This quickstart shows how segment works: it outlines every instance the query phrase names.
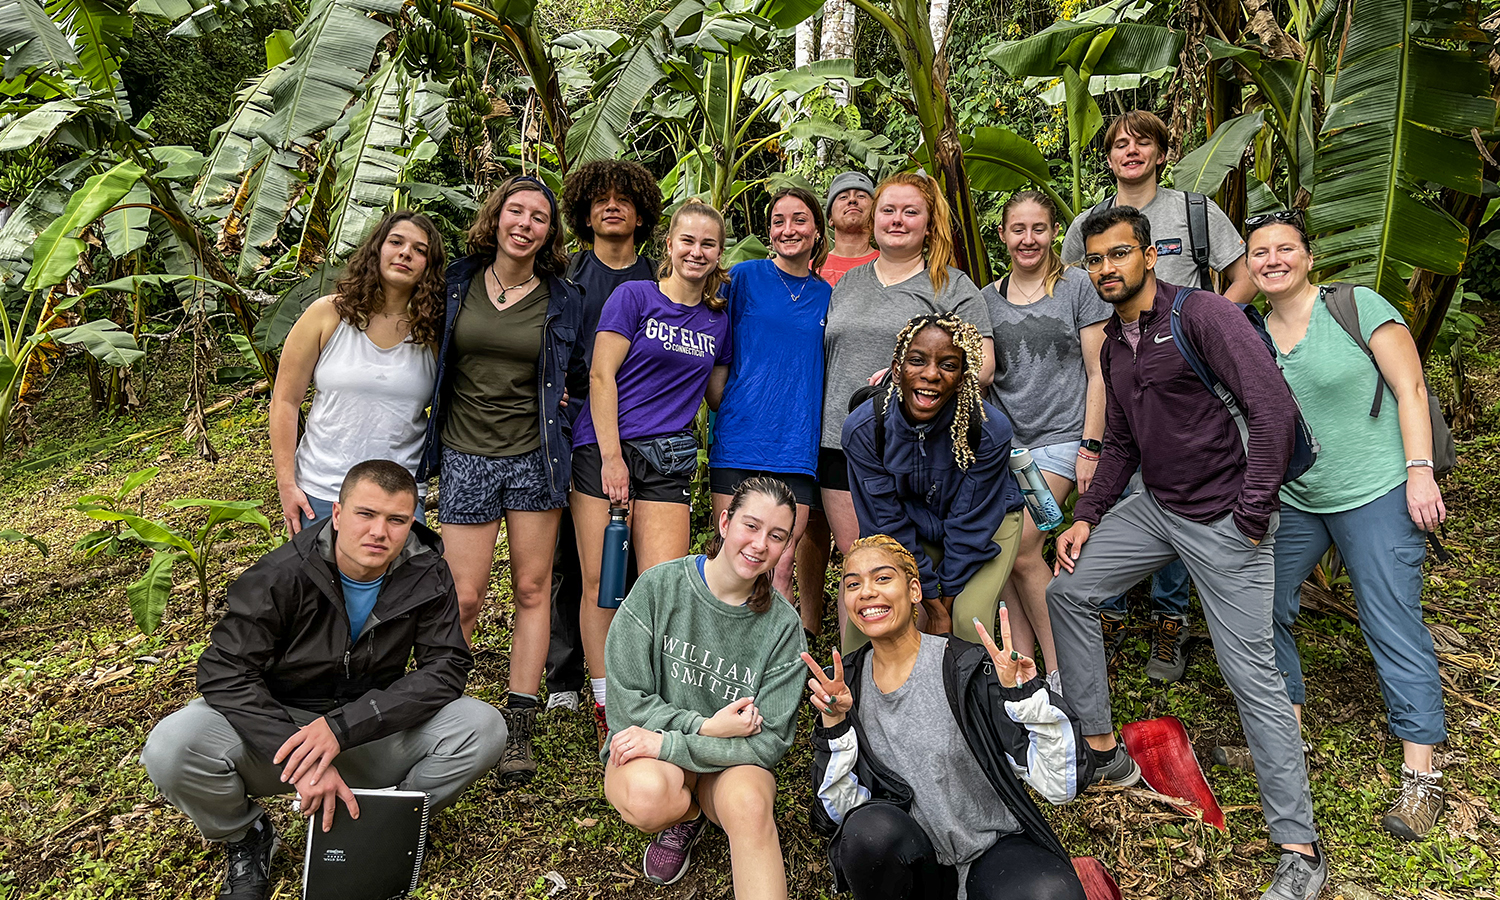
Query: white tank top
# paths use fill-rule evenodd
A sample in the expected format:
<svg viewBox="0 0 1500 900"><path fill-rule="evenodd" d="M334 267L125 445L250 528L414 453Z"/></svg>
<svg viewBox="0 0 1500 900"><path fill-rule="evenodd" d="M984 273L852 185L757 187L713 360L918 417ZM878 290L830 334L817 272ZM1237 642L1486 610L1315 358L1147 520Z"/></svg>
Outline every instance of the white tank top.
<svg viewBox="0 0 1500 900"><path fill-rule="evenodd" d="M364 332L342 320L320 353L313 375L315 391L304 434L296 452L296 484L305 494L329 501L337 499L344 476L352 465L370 459L391 459L415 474L420 457L427 423L427 412L436 376L436 360L430 348L405 341L389 349L379 348Z"/></svg>

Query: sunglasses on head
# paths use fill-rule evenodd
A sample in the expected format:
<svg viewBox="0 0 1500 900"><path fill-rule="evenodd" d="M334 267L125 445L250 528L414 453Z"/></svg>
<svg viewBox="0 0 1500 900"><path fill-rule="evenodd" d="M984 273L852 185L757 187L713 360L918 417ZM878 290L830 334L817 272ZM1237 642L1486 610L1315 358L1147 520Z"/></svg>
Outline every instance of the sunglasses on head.
<svg viewBox="0 0 1500 900"><path fill-rule="evenodd" d="M1304 222L1304 214L1302 209L1285 209L1273 212L1255 215L1247 218L1244 223L1246 229L1254 229L1271 223L1283 223L1292 224L1301 229Z"/></svg>

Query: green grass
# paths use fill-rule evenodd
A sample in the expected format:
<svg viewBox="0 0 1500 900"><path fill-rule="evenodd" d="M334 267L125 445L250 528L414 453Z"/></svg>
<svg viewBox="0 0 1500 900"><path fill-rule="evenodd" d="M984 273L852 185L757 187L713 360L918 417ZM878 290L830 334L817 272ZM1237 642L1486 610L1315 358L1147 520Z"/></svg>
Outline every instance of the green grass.
<svg viewBox="0 0 1500 900"><path fill-rule="evenodd" d="M135 760L152 725L194 696L194 663L209 633L184 579L159 632L146 638L135 634L122 589L142 571L144 555L82 560L69 547L96 523L67 508L80 493L112 488L130 471L157 464L163 471L145 490L149 514L167 499L191 496L261 499L268 517L277 518L263 398L246 400L209 421L220 462L207 464L180 437L181 382L169 369L154 382L137 417L112 424L94 419L77 379L60 377L35 415L40 442L0 466L58 457L34 472L1 467L0 526L34 534L52 546L47 558L25 544L0 544L0 898L208 897L217 892L222 858L158 795ZM1369 654L1354 624L1338 614L1307 613L1299 626L1309 687L1307 721L1314 802L1333 873L1327 897L1494 897L1500 842L1500 675L1495 648L1500 645L1500 553L1489 540L1500 524L1500 429L1494 409L1500 394L1500 359L1489 344L1470 354L1472 378L1484 404L1475 436L1460 445L1460 467L1443 486L1451 513L1447 542L1456 561L1429 567L1428 622L1447 625L1465 646L1442 646L1450 739L1438 752L1447 776L1449 806L1433 836L1417 846L1395 841L1375 826L1393 795L1401 751L1388 734ZM650 886L638 874L646 837L625 826L604 801L591 721L585 713L543 715L537 738L541 775L526 790L503 792L487 777L435 821L421 898L547 897L553 871L569 884L563 898L703 898L731 896L727 844L716 830L700 845L691 874L669 889ZM1198 824L1135 790L1090 795L1048 814L1071 852L1098 856L1111 868L1128 897L1252 898L1274 863L1252 776L1210 768L1206 774L1228 816L1228 833ZM1165 715L1181 717L1202 759L1216 743L1244 743L1233 705L1206 643L1197 644L1186 680L1166 690L1149 685L1143 675L1146 633L1137 631L1113 677L1118 720ZM817 898L832 894L822 843L807 828L810 709L803 709L799 741L778 769L778 816L792 897ZM469 692L492 702L503 698L511 616L505 547L500 549ZM234 534L212 570L214 596L271 544ZM277 856L275 897L300 896L300 852ZM278 827L294 849L304 834L284 799L267 801ZM69 449L166 427L167 435L111 448ZM814 651L828 656L827 638Z"/></svg>

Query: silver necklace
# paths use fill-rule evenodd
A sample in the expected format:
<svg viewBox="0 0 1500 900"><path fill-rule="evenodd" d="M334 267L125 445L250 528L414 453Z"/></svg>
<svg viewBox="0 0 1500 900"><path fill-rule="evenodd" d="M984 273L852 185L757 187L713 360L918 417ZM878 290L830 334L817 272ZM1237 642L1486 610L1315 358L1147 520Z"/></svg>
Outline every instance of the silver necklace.
<svg viewBox="0 0 1500 900"><path fill-rule="evenodd" d="M794 293L791 286L787 281L785 273L773 261L772 265L783 285L790 297L792 303L797 303L808 285L808 281L804 280L802 287Z"/></svg>

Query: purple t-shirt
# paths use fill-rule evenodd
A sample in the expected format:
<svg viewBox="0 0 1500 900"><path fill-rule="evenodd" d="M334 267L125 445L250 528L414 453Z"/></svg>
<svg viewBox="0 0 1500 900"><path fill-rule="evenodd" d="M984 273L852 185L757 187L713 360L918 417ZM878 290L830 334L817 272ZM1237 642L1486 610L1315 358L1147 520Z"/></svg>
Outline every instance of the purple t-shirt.
<svg viewBox="0 0 1500 900"><path fill-rule="evenodd" d="M673 303L653 281L638 281L621 284L604 304L597 331L618 333L631 341L630 348L616 375L620 440L652 437L688 429L703 399L713 366L726 366L731 362L730 324L727 312L710 310L704 303L689 307ZM574 426L574 448L597 443L590 404L584 408Z"/></svg>

